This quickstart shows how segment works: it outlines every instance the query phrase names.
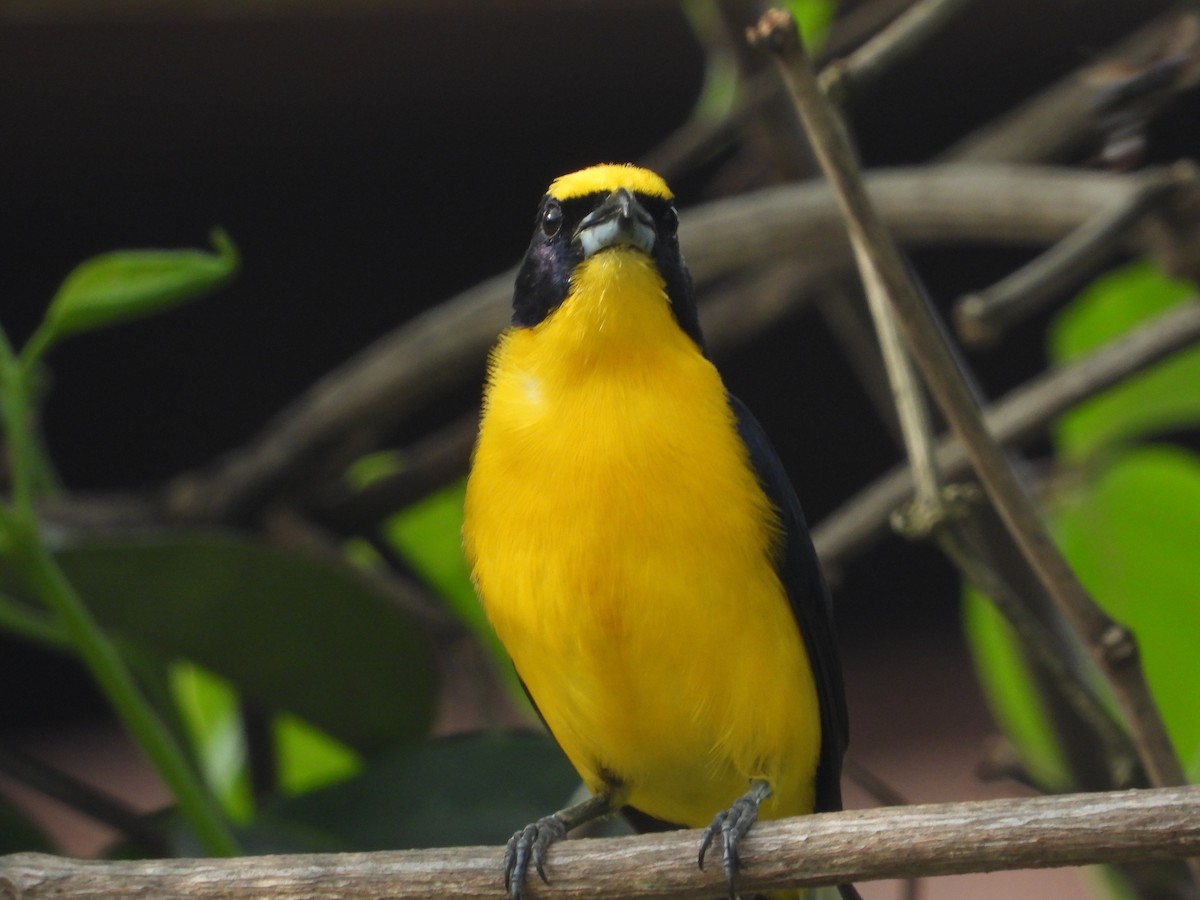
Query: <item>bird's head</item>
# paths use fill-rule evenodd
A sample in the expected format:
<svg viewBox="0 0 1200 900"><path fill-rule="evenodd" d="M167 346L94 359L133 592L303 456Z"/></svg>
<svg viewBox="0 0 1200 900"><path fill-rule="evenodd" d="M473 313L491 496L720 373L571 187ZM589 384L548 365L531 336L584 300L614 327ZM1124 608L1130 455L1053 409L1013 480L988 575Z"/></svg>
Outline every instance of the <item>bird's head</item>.
<svg viewBox="0 0 1200 900"><path fill-rule="evenodd" d="M514 296L513 325L520 327L534 327L554 314L586 282L592 291L605 291L609 286L605 281L622 277L619 263L627 262L640 269L650 268L659 281L677 323L699 346L701 339L689 275L680 252L677 234L678 218L673 195L663 179L651 171L630 165L602 164L556 178L539 204L533 236L519 271Z"/></svg>

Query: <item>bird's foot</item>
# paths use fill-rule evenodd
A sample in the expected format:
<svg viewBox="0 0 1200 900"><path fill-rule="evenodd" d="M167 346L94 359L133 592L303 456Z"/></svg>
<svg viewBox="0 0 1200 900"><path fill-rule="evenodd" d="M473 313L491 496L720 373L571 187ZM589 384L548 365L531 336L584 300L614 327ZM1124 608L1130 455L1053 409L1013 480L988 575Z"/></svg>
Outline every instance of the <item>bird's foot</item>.
<svg viewBox="0 0 1200 900"><path fill-rule="evenodd" d="M531 862L542 882L549 883L543 868L546 851L553 842L564 839L567 833L566 824L556 815L548 815L519 830L508 841L504 855L505 889L511 900L520 900L528 870Z"/></svg>
<svg viewBox="0 0 1200 900"><path fill-rule="evenodd" d="M749 792L736 800L728 809L717 814L710 825L703 831L698 857L698 865L703 869L705 856L717 835L721 835L723 846L722 862L731 900L736 897L734 880L741 861L738 855L738 844L757 820L760 805L771 793L770 786L764 781L754 781Z"/></svg>
<svg viewBox="0 0 1200 900"><path fill-rule="evenodd" d="M505 889L511 900L520 900L530 863L544 883L549 883L543 867L546 853L551 844L566 837L568 832L585 823L608 814L614 809L614 801L608 793L600 793L552 815L543 817L515 833L507 844L504 857Z"/></svg>

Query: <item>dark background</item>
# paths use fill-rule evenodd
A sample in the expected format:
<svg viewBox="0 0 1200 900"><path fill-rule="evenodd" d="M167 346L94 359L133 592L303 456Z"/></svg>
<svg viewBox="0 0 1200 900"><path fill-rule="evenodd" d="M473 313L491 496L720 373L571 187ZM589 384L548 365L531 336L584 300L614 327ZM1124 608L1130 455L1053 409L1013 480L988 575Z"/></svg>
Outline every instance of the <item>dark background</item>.
<svg viewBox="0 0 1200 900"><path fill-rule="evenodd" d="M115 248L205 246L211 226L225 227L243 253L243 270L232 288L175 312L69 341L52 354L53 390L44 414L46 438L66 485L82 491L149 486L243 443L274 413L324 373L412 315L512 264L524 249L534 207L550 178L592 162L638 160L687 119L700 90L704 57L680 11L671 3L568 3L362 5L296 4L195 7L188 13L145 15L140 4L97 4L97 12L64 12L71 4L16 4L0 17L0 322L17 344L28 335L63 276L87 256ZM915 59L900 66L853 109L853 124L868 166L920 163L1094 56L1169 4L1137 0L979 0ZM718 360L732 389L751 405L777 444L814 522L897 460L896 452L817 316L805 313ZM957 621L957 578L933 552L892 539L848 567L837 596L853 687L892 648L909 647L915 657L963 660ZM0 732L92 715L100 704L72 668L14 642L0 639ZM940 305L994 280L1024 258L1011 251L950 247L917 255L915 263ZM1042 318L971 361L994 396L1042 367ZM1151 161L1193 154L1200 106L1190 97L1151 130ZM439 402L410 427L412 433L467 409L478 393L474 388ZM714 165L674 184L683 208L700 200ZM951 690L935 672L929 690Z"/></svg>

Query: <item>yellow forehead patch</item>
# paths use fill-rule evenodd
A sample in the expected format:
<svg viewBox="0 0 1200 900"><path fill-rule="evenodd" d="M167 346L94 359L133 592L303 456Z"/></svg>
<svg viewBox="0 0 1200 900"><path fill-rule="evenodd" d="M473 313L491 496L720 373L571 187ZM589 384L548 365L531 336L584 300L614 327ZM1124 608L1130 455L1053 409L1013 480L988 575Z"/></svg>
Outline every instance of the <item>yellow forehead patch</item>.
<svg viewBox="0 0 1200 900"><path fill-rule="evenodd" d="M610 192L623 187L633 192L669 200L673 198L673 194L663 179L654 172L628 164L600 164L559 177L550 186L548 193L558 200L566 200L599 192Z"/></svg>

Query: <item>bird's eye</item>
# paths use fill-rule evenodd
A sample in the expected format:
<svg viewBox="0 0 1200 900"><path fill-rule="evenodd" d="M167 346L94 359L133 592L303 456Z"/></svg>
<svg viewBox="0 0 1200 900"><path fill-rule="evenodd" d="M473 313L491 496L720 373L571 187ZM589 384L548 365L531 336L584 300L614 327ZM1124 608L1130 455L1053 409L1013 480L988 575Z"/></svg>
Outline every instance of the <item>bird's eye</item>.
<svg viewBox="0 0 1200 900"><path fill-rule="evenodd" d="M541 224L542 231L546 237L554 237L561 229L563 218L562 210L559 204L555 202L550 202L546 206L542 213Z"/></svg>
<svg viewBox="0 0 1200 900"><path fill-rule="evenodd" d="M663 217L663 231L665 237L673 237L676 235L679 222L679 217L676 209L673 205L668 207L666 212Z"/></svg>

